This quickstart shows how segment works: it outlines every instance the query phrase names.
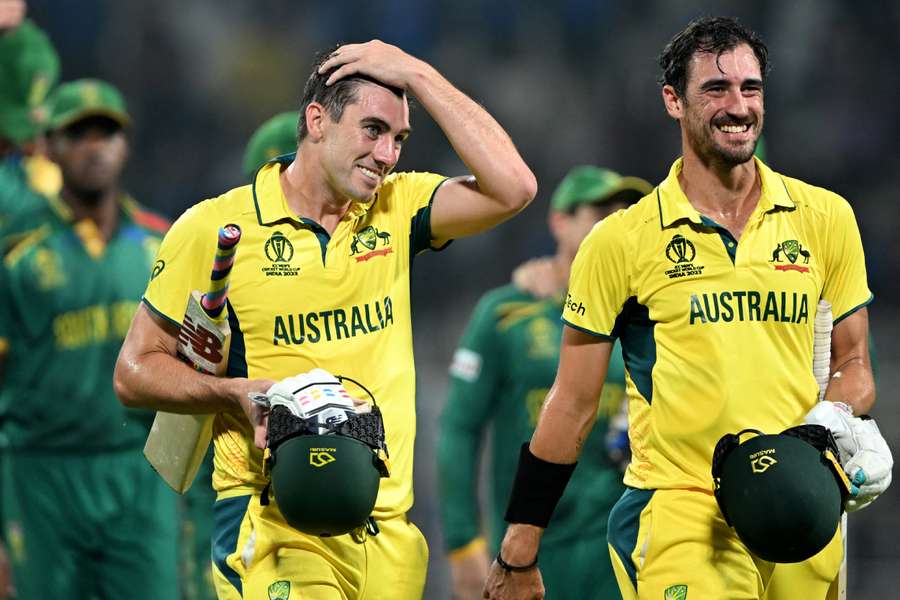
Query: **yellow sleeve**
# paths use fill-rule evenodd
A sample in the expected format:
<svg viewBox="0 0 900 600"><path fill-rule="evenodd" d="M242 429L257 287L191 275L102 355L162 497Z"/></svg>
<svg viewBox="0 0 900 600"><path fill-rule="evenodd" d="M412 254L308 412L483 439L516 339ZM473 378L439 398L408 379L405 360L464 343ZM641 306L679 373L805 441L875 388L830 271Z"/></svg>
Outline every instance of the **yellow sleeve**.
<svg viewBox="0 0 900 600"><path fill-rule="evenodd" d="M563 310L563 321L574 328L596 335L612 338L615 322L630 294L629 271L626 249L626 237L622 228L622 212L608 217L596 225L581 244L571 269L569 287Z"/></svg>
<svg viewBox="0 0 900 600"><path fill-rule="evenodd" d="M428 249L440 250L446 245L447 240L436 240L432 239L430 213L432 200L437 189L448 178L442 175L424 172L404 172L390 175L385 182L385 189L396 204L393 214L405 222L398 223L398 227L410 227L411 252L415 254Z"/></svg>
<svg viewBox="0 0 900 600"><path fill-rule="evenodd" d="M826 269L822 297L831 303L835 322L839 321L870 302L873 296L868 286L864 253L858 228L852 208L845 199L835 195L834 201L830 203L830 218L827 224Z"/></svg>
<svg viewBox="0 0 900 600"><path fill-rule="evenodd" d="M151 278L143 298L144 303L153 311L177 325L181 325L190 293L195 290L205 292L208 285L216 249L219 224L212 216L208 200L189 209L176 221L163 239L156 257Z"/></svg>

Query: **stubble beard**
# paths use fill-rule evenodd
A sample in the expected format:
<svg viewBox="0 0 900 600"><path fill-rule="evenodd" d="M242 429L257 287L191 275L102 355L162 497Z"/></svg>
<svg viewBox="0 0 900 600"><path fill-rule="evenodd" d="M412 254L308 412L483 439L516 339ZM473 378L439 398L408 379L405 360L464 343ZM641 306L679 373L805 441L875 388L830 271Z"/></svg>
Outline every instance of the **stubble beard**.
<svg viewBox="0 0 900 600"><path fill-rule="evenodd" d="M751 145L738 147L732 146L724 146L718 143L715 138L715 125L711 124L707 127L695 119L689 118L687 130L689 143L692 148L705 164L710 164L730 168L738 166L751 160L755 153L759 137L759 130Z"/></svg>

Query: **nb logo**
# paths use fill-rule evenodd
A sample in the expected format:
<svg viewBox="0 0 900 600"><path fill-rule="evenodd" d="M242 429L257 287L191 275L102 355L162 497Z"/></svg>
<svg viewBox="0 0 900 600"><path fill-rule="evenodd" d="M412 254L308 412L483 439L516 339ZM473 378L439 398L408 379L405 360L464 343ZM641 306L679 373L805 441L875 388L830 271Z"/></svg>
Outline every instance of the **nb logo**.
<svg viewBox="0 0 900 600"><path fill-rule="evenodd" d="M188 346L193 350L195 354L215 364L221 362L223 358L222 351L222 341L214 334L202 326L196 324L186 315L178 336L179 343L184 346Z"/></svg>
<svg viewBox="0 0 900 600"><path fill-rule="evenodd" d="M753 459L751 462L752 473L763 473L770 467L777 464L777 460L772 456L768 455L764 455Z"/></svg>
<svg viewBox="0 0 900 600"><path fill-rule="evenodd" d="M336 460L334 456L330 452L324 451L315 451L311 450L309 457L310 464L315 467L322 467Z"/></svg>

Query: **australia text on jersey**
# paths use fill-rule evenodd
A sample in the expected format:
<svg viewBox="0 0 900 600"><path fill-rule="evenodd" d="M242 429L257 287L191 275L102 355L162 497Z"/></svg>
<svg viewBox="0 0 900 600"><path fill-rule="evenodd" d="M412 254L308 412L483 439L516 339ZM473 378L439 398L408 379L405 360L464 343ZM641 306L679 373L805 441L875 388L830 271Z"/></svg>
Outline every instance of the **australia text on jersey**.
<svg viewBox="0 0 900 600"><path fill-rule="evenodd" d="M392 299L388 296L381 300L375 300L360 306L354 305L348 308L340 307L314 312L280 315L275 315L273 341L275 345L283 344L287 345L319 342L345 339L379 331L394 323Z"/></svg>

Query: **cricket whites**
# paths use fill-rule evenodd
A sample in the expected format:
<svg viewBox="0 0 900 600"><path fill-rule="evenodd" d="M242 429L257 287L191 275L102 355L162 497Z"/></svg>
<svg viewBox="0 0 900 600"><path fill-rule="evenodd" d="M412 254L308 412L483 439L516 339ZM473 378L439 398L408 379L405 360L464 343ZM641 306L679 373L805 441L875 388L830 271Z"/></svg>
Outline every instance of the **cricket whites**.
<svg viewBox="0 0 900 600"><path fill-rule="evenodd" d="M237 225L229 224L219 230L217 247L207 293L193 291L189 298L178 337L177 351L179 358L201 372L218 376L224 375L227 367L230 332L226 303L230 277L241 232ZM144 448L144 455L166 483L176 491L183 494L189 489L208 448L212 433L213 415L189 415L168 413L160 411L156 415Z"/></svg>

